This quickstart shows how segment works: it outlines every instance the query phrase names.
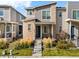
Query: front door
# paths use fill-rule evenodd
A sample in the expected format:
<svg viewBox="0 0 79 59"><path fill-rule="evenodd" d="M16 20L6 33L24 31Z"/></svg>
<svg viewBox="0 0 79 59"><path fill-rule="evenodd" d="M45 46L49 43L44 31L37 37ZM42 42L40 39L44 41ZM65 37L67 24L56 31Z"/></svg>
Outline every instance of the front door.
<svg viewBox="0 0 79 59"><path fill-rule="evenodd" d="M36 38L40 38L40 33L41 35L40 30L40 26L36 26Z"/></svg>

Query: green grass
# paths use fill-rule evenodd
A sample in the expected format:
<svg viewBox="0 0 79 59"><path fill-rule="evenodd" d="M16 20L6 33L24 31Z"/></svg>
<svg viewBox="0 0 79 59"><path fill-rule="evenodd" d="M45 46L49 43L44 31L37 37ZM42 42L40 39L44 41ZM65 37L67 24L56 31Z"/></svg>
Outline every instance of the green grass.
<svg viewBox="0 0 79 59"><path fill-rule="evenodd" d="M55 49L49 50L51 49L46 49L42 52L43 56L79 56L79 49L73 49L69 50L59 49Z"/></svg>
<svg viewBox="0 0 79 59"><path fill-rule="evenodd" d="M4 50L0 49L0 57L2 55L2 51Z"/></svg>
<svg viewBox="0 0 79 59"><path fill-rule="evenodd" d="M14 56L32 56L32 49L30 48L25 49L15 50L14 50L13 54L14 52Z"/></svg>
<svg viewBox="0 0 79 59"><path fill-rule="evenodd" d="M32 56L32 51L34 51L30 48L26 48L26 49L14 50L13 53L14 56ZM7 48L7 52L6 56L9 56L9 50ZM4 50L0 49L0 56L2 56L2 51Z"/></svg>

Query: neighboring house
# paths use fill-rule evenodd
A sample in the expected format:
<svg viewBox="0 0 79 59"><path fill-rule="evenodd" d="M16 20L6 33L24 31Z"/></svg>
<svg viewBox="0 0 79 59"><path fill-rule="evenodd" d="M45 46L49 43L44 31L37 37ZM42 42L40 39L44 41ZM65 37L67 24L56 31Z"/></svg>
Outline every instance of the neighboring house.
<svg viewBox="0 0 79 59"><path fill-rule="evenodd" d="M17 38L15 37L19 36L20 33L19 32L23 33L22 32L20 29L22 27L22 22L20 21L26 17L24 16L13 8L13 7L6 5L0 5L0 38L10 39ZM20 23L21 25L19 25Z"/></svg>
<svg viewBox="0 0 79 59"><path fill-rule="evenodd" d="M62 27L66 27L63 29L66 29L68 34L69 34L70 38L70 40L72 40L78 48L79 46L79 2L78 1L76 2L68 2L66 8L66 18L62 20L65 20L63 24L64 25L66 25Z"/></svg>
<svg viewBox="0 0 79 59"><path fill-rule="evenodd" d="M34 39L41 38L45 36L49 36L54 37L56 36L56 33L60 32L62 28L61 24L62 26L62 14L65 10L65 8L57 7L56 6L56 2L51 2L51 3L46 5L34 7L30 7L26 9L27 13L27 18L24 20L23 25L23 38L25 39L26 38L30 38Z"/></svg>

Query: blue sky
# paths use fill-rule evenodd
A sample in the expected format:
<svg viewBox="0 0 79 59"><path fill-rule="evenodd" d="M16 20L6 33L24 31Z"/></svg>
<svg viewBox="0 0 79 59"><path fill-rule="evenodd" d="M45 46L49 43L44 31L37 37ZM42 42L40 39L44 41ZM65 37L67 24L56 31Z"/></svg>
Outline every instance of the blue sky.
<svg viewBox="0 0 79 59"><path fill-rule="evenodd" d="M30 5L31 6L27 6L29 7L38 6L46 4L51 3L51 1L32 1ZM60 7L64 7L66 5L67 1L57 1L56 0L57 4L56 6ZM26 15L26 13L24 9L23 7L25 7L21 5L16 8L16 9L22 13L22 14ZM27 8L26 6L25 8ZM22 7L23 9L21 9Z"/></svg>
<svg viewBox="0 0 79 59"><path fill-rule="evenodd" d="M25 8L34 6L38 6L46 4L51 3L51 1L28 1L30 0L26 1L16 0L0 0L0 5L11 5L12 6L17 10L23 14L26 15L26 11ZM66 3L66 1L55 1L57 2L57 6L60 7L64 7Z"/></svg>
<svg viewBox="0 0 79 59"><path fill-rule="evenodd" d="M31 5L34 6L38 6L46 4L51 3L51 1L32 1ZM57 2L57 6L62 7L64 7L66 3L66 1L55 1Z"/></svg>

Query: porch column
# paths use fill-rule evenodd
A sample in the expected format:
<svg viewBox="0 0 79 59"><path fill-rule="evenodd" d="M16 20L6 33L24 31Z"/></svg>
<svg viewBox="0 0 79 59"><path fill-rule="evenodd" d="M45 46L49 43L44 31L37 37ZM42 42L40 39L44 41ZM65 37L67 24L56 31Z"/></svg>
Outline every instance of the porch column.
<svg viewBox="0 0 79 59"><path fill-rule="evenodd" d="M5 40L6 38L6 28L7 24L5 23L4 27L5 25Z"/></svg>
<svg viewBox="0 0 79 59"><path fill-rule="evenodd" d="M12 26L12 33L11 31L12 35L11 37L13 40L13 24L11 24Z"/></svg>
<svg viewBox="0 0 79 59"><path fill-rule="evenodd" d="M41 25L41 39L42 37L42 23Z"/></svg>
<svg viewBox="0 0 79 59"><path fill-rule="evenodd" d="M70 39L71 41L71 26L72 24L70 20L69 27L69 31Z"/></svg>
<svg viewBox="0 0 79 59"><path fill-rule="evenodd" d="M54 37L54 33L53 35L54 32L53 29L53 25L52 23L51 30L52 34L52 38Z"/></svg>

